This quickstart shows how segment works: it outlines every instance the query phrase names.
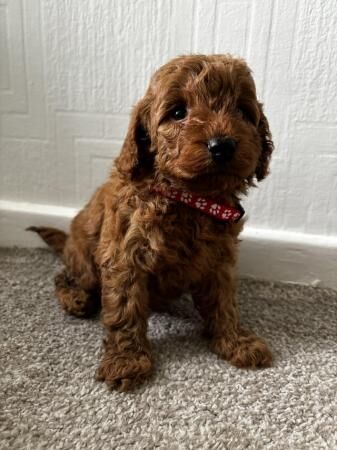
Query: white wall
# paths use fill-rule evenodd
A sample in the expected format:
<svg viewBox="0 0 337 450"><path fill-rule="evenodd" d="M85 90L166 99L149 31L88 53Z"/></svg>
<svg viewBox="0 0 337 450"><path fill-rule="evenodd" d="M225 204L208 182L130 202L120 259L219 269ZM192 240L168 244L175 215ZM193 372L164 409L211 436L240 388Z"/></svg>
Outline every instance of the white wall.
<svg viewBox="0 0 337 450"><path fill-rule="evenodd" d="M14 243L7 240L11 221L6 216L6 211L35 211L42 205L68 207L79 207L106 176L112 159L118 152L127 126L130 107L143 94L152 71L174 55L193 52L228 52L245 57L254 72L260 98L264 101L276 144L271 177L252 193L245 206L249 216L249 226L254 229L267 229L275 232L304 233L309 243L311 234L324 238L331 236L334 243L337 235L337 0L34 0L0 0L0 102L1 124L0 193L2 215L2 243ZM14 242L31 243L27 236Z"/></svg>

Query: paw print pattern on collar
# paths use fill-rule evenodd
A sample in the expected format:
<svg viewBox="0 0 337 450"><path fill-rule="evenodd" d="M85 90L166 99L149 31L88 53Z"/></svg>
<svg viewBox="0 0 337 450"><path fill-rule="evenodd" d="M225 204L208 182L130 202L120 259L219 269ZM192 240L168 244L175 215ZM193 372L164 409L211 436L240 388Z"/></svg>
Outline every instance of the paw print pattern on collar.
<svg viewBox="0 0 337 450"><path fill-rule="evenodd" d="M245 212L241 205L238 204L234 207L226 203L217 202L213 199L207 198L191 192L176 190L178 189L162 189L160 186L156 185L151 188L151 191L161 195L171 200L183 203L192 208L199 210L205 214L223 222L235 223L241 219Z"/></svg>

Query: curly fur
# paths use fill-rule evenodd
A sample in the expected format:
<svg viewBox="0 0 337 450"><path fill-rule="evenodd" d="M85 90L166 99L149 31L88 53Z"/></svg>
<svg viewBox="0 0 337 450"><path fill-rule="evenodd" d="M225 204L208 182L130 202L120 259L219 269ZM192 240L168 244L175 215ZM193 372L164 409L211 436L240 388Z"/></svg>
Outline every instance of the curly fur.
<svg viewBox="0 0 337 450"><path fill-rule="evenodd" d="M129 389L149 375L153 366L150 344L147 338L147 321L151 309L159 309L170 299L186 292L191 292L195 305L205 322L205 331L210 341L211 349L224 359L239 367L265 367L271 364L272 356L265 342L250 331L241 328L236 300L236 268L238 249L238 239L243 223L223 223L206 216L201 212L173 202L151 191L154 182L162 188L175 187L220 199L234 206L256 179L261 180L267 175L269 162L273 148L269 127L261 104L257 100L254 82L245 61L226 55L193 55L179 57L167 63L154 74L145 95L134 108L125 141L109 178L72 222L70 234L66 239L62 233L52 229L33 227L61 256L65 265L64 271L56 277L56 294L62 307L68 312L80 316L90 315L102 304L102 318L106 331L104 354L97 372L97 378L106 382L109 386L123 390ZM238 143L233 159L221 170L213 163L205 143L211 138L219 135L232 136ZM174 121L169 113L178 104L185 104L189 113L183 120Z"/></svg>

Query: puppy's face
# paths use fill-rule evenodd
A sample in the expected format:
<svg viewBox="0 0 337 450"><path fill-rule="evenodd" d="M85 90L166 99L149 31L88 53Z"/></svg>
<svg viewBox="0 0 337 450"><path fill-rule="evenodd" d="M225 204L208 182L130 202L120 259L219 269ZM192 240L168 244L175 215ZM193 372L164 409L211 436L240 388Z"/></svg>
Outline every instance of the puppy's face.
<svg viewBox="0 0 337 450"><path fill-rule="evenodd" d="M153 76L148 91L135 110L131 126L137 148L137 158L136 165L152 166L152 176L160 175L170 180L172 184L183 185L195 190L212 191L235 191L250 183L254 177L261 180L267 173L267 168L272 148L272 143L267 121L256 98L255 86L248 67L243 61L226 56L189 56L177 58L160 68ZM124 145L120 160L123 160ZM138 173L143 171L138 166ZM123 161L117 161L117 166Z"/></svg>

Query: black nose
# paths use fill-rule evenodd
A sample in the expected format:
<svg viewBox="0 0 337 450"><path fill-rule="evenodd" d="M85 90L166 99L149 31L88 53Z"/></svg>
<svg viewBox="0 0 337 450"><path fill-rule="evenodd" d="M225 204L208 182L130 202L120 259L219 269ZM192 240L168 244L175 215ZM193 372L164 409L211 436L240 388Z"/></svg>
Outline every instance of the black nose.
<svg viewBox="0 0 337 450"><path fill-rule="evenodd" d="M219 136L221 137L216 137L209 140L207 145L213 159L217 163L222 164L227 162L231 160L234 154L235 149L237 144L235 140L229 137L223 136Z"/></svg>

